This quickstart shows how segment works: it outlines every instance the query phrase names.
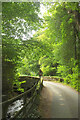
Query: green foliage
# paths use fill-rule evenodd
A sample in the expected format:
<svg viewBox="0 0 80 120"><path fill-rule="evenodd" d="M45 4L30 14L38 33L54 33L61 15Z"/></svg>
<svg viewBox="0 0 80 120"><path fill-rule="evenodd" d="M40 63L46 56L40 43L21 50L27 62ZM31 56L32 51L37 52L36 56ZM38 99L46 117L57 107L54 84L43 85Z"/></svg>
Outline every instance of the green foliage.
<svg viewBox="0 0 80 120"><path fill-rule="evenodd" d="M67 3L54 3L54 5L49 4L51 6L49 10L48 9L48 14L44 16L45 22L43 32L38 33L38 37L37 37L40 41L44 41L44 44L48 44L47 45L49 49L49 53L48 55L48 51L45 56L44 56L40 59L42 68L44 75L51 75L50 71L52 71L52 73L53 75L58 75L64 78L65 81L63 82L70 83L72 87L76 88L78 91L78 68L77 64L78 60L78 45L79 37L77 33L79 33L76 23L77 25L77 22L79 26L78 20L77 18L80 11L79 10L77 7L78 7L78 3L69 3L65 2ZM56 73L54 74L54 71L52 70L56 70ZM53 65L50 65L51 64Z"/></svg>
<svg viewBox="0 0 80 120"><path fill-rule="evenodd" d="M17 80L16 79L13 83L13 87L15 83L16 84L17 90L17 91L24 92L24 90L25 89L21 88L21 84L27 82L25 81L20 82Z"/></svg>
<svg viewBox="0 0 80 120"><path fill-rule="evenodd" d="M80 52L79 49L80 42L79 40L80 38L78 26L80 26L79 19L78 21L78 16L80 13L80 11L77 3L66 2L58 3L57 2L53 4L51 3L45 3L45 6L47 6L47 13L44 14L44 16L43 21L39 16L39 9L40 3L32 2L28 2L24 3L24 2L20 3L16 2L6 2L2 3L2 10L3 8L2 15L2 42L3 48L2 46L3 58L3 64L2 62L3 70L3 83L4 87L3 88L3 92L6 85L10 87L6 87L11 89L12 85L19 75L27 75L36 76L39 74L38 73L40 66L43 72L43 75L47 76L48 75L55 76L59 76L63 78L64 78L64 82L72 84L71 85L71 86L78 90L78 70L80 71L79 67L78 66L79 60L78 60ZM33 37L29 36L31 35L33 30L37 30ZM21 83L16 83L20 86Z"/></svg>
<svg viewBox="0 0 80 120"><path fill-rule="evenodd" d="M19 71L18 69L22 67L25 62L23 60L25 55L25 51L29 51L30 45L31 47L30 43L28 44L29 43L24 44L23 39L24 39L23 36L25 35L27 36L26 39L30 39L29 32L33 32L31 31L34 30L38 29L39 26L40 28L40 24L41 20L38 16L39 8L39 3L31 2L21 2L23 3L17 2L3 2L2 5L2 54L3 52L2 61L3 61L2 64L3 69L2 74L2 82L3 88L2 90L3 94L7 94L8 91L12 88L14 81L18 79L19 75L18 73ZM26 69L22 72L23 73ZM23 68L24 70L24 67Z"/></svg>

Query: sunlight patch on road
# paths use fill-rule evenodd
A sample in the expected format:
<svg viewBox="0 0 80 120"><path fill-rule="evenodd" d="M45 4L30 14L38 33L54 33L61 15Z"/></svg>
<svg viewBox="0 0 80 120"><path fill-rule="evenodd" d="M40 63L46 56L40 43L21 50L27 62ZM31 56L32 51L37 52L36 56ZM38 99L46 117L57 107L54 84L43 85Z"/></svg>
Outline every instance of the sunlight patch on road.
<svg viewBox="0 0 80 120"><path fill-rule="evenodd" d="M61 100L65 100L62 98L58 99Z"/></svg>
<svg viewBox="0 0 80 120"><path fill-rule="evenodd" d="M62 96L60 93L59 96Z"/></svg>
<svg viewBox="0 0 80 120"><path fill-rule="evenodd" d="M56 91L56 94L59 95L59 92Z"/></svg>
<svg viewBox="0 0 80 120"><path fill-rule="evenodd" d="M60 104L62 106L65 104L62 104L64 103Z"/></svg>

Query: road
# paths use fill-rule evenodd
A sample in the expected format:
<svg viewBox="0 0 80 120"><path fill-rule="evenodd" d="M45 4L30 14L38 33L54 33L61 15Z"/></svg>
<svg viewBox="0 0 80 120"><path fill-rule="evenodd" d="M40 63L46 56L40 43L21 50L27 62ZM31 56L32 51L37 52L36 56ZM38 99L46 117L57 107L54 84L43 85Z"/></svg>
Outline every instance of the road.
<svg viewBox="0 0 80 120"><path fill-rule="evenodd" d="M44 86L41 92L40 103L39 109L41 113L43 119L44 118L78 118L78 92L72 88L68 86L64 85L60 83L58 83L47 81L43 81L43 84Z"/></svg>

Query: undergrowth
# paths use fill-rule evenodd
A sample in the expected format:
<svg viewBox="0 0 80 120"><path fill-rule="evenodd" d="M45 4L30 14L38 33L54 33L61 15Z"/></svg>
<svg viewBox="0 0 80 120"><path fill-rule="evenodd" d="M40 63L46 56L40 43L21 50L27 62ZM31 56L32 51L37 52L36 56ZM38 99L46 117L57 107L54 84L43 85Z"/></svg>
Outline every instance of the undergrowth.
<svg viewBox="0 0 80 120"><path fill-rule="evenodd" d="M28 115L28 118L41 118L41 115L39 111L38 112L38 108L40 101L40 95L37 95L36 99L33 105L32 104L32 108Z"/></svg>

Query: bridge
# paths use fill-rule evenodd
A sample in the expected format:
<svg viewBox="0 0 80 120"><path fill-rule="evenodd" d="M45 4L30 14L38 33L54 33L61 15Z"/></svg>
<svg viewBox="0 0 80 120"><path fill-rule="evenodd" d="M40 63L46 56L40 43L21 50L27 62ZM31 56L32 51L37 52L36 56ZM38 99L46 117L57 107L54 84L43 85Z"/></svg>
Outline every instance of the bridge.
<svg viewBox="0 0 80 120"><path fill-rule="evenodd" d="M13 99L9 99L6 101L4 101L1 103L0 104L2 104L2 120L6 118L8 109L9 106L14 102L21 99L22 97L23 101L23 107L18 111L17 112L13 117L9 118L9 120L12 120L18 118L23 118L27 117L28 113L31 108L31 107L33 104L37 96L41 90L43 85L43 80L38 77L24 76L20 76L19 79L19 81L27 81L21 84L21 88L25 89L24 90L24 92L15 97L11 98ZM14 86L15 91L16 90L16 86Z"/></svg>
<svg viewBox="0 0 80 120"><path fill-rule="evenodd" d="M78 96L78 92L72 88L68 86L61 83L60 82L64 81L62 78L57 78L49 76L43 76L43 77L41 80L39 77L21 76L19 78L19 81L23 81L25 80L26 82L21 84L21 87L24 88L24 93L22 93L19 95L13 98L3 102L2 105L3 109L2 114L2 120L5 118L6 118L7 112L9 105L10 105L17 100L23 99L23 106L18 112L17 110L16 114L12 117L7 120L12 120L18 118L22 118L20 119L27 118L27 117L32 106L35 101L38 94L40 94L40 100L39 109L41 112L41 117L44 118L54 118L54 119L55 120L55 118L65 118L63 119L66 120L66 118L72 118L76 118L76 120L78 120L77 118L79 117L78 108ZM57 81L61 81L59 82L55 82ZM16 86L13 87L16 88Z"/></svg>

